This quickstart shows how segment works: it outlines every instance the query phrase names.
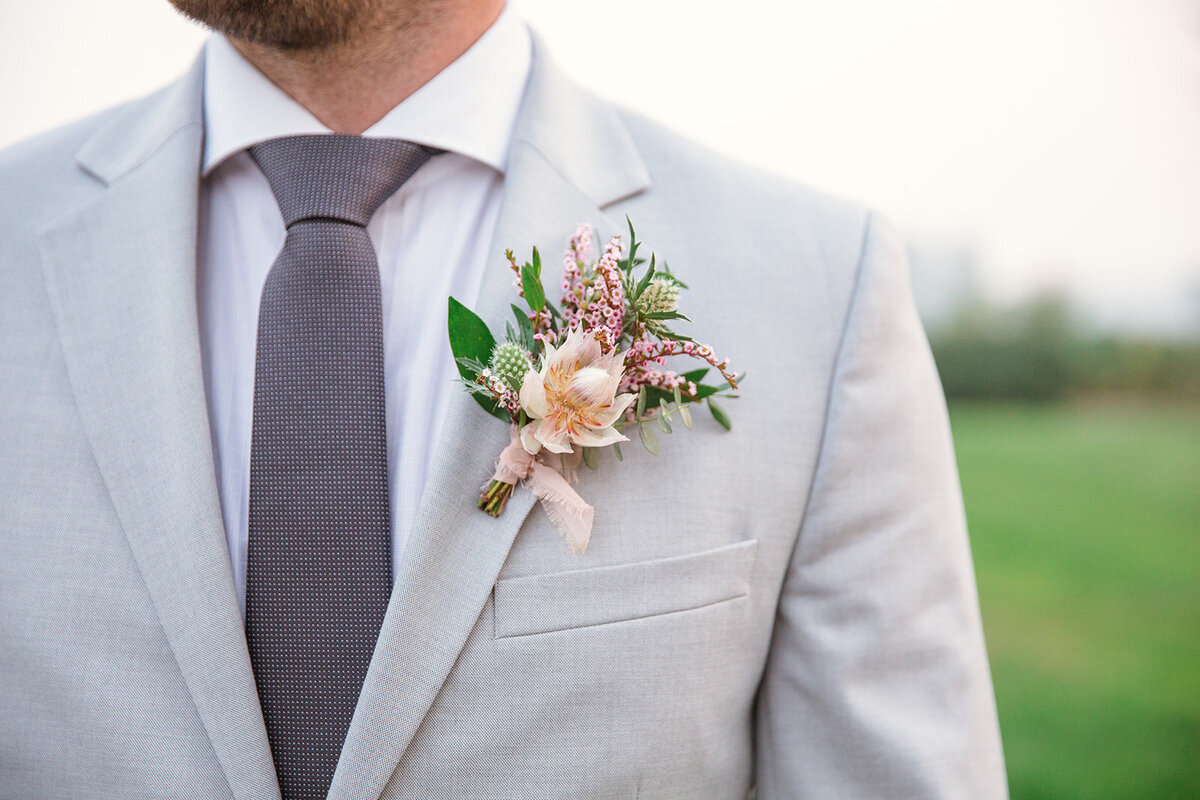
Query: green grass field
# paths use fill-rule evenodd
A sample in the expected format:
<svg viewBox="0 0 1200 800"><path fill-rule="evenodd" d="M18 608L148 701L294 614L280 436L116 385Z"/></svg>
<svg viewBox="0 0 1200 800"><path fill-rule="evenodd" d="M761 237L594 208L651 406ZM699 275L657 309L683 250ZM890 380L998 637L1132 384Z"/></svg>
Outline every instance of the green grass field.
<svg viewBox="0 0 1200 800"><path fill-rule="evenodd" d="M952 418L1012 791L1013 800L1164 798L1200 798L1200 409L1021 407L953 403Z"/></svg>

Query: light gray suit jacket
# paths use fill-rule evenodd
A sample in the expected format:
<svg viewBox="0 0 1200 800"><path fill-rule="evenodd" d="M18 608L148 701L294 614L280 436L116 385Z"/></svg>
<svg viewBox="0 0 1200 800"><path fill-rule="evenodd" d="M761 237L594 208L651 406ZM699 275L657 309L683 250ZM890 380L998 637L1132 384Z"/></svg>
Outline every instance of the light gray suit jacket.
<svg viewBox="0 0 1200 800"><path fill-rule="evenodd" d="M948 425L936 372L910 299L901 244L884 222L860 208L740 166L599 100L563 79L539 49L512 148L505 199L480 302L481 315L499 325L513 296L504 249L557 251L578 222L620 233L625 214L691 285L684 302L697 332L749 374L730 434L700 416L695 430L664 438L659 459L629 445L620 464L607 452L579 489L597 509L591 547L576 559L524 490L496 520L475 509L474 496L509 434L465 395L455 398L329 797L334 798L745 798L756 784L758 798L1001 798L1006 794L999 738ZM278 798L278 790L237 606L215 482L197 331L195 272L197 198L202 140L201 65L162 92L10 149L0 161L0 798Z"/></svg>

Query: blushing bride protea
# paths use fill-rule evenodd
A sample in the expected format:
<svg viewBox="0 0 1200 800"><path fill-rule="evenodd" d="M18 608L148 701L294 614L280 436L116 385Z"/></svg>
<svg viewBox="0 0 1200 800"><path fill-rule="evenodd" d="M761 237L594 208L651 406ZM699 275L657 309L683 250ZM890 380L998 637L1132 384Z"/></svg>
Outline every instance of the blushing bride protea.
<svg viewBox="0 0 1200 800"><path fill-rule="evenodd" d="M573 453L572 445L587 447L602 447L629 440L613 426L636 398L634 393L616 394L624 373L624 357L615 348L605 355L593 332L573 329L558 349L547 342L542 357L540 371L531 370L525 374L520 390L520 406L531 420L521 430L521 443L529 454L536 454L544 447L549 453Z"/></svg>

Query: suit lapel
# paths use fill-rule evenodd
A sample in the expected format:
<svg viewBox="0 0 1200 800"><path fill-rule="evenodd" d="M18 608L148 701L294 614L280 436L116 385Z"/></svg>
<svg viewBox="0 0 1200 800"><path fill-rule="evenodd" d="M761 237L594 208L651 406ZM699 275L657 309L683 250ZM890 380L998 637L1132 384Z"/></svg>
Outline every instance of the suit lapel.
<svg viewBox="0 0 1200 800"><path fill-rule="evenodd" d="M491 518L474 507L476 495L509 437L505 426L483 413L464 391L452 401L396 585L329 795L330 799L378 798L429 710L480 615L516 535L535 502L530 492L516 490L500 518ZM544 48L535 41L533 66L509 158L504 198L476 311L497 331L510 315L509 304L518 301L504 251L510 248L523 259L535 243L544 252L551 289L557 285L555 253L581 221L616 232L622 230L604 215L603 207L645 189L650 180L621 121L613 110L566 81L544 58Z"/></svg>
<svg viewBox="0 0 1200 800"><path fill-rule="evenodd" d="M186 77L162 93L123 110L78 153L80 164L106 185L92 202L44 230L41 241L47 285L76 402L97 463L167 639L235 798L278 798L278 790L235 597L214 472L199 346L195 293L196 218L202 133L201 114L202 61Z"/></svg>

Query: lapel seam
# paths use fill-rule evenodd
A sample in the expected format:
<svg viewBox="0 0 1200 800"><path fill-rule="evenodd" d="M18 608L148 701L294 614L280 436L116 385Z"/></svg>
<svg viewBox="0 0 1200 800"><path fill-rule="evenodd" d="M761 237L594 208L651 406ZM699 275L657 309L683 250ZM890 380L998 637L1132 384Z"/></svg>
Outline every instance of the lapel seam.
<svg viewBox="0 0 1200 800"><path fill-rule="evenodd" d="M190 121L173 130L156 145L136 161L107 179L93 171L89 165L77 155L77 162L83 169L103 182L107 187L111 187L118 183L153 159L161 150L167 146L179 135L195 128L199 128L203 136L203 123L196 121Z"/></svg>
<svg viewBox="0 0 1200 800"><path fill-rule="evenodd" d="M593 193L586 190L549 156L535 143L527 139L517 139L518 143L522 144L531 150L567 185L574 187L576 191L586 198L601 211L623 200L627 200L650 189L650 180L639 181L622 192L617 192L613 197L605 199L596 199Z"/></svg>
<svg viewBox="0 0 1200 800"><path fill-rule="evenodd" d="M526 146L531 150L565 183L573 187L585 198L602 211L621 201L634 197L648 190L651 185L648 174L645 179L636 181L627 189L605 199L598 199L589 191L584 189L577 180L573 178L550 156L537 144L529 139L525 138L514 141ZM634 146L636 152L640 159L640 154Z"/></svg>
<svg viewBox="0 0 1200 800"><path fill-rule="evenodd" d="M144 166L177 137L193 128L202 127L201 123L189 122L174 130L140 160L118 173L106 178L86 160L76 155L75 161L79 169L98 183L97 192L38 224L35 232L39 243L44 275L47 262L47 254L45 250L45 240L55 235L91 209L107 201L109 191L113 190L133 173Z"/></svg>

